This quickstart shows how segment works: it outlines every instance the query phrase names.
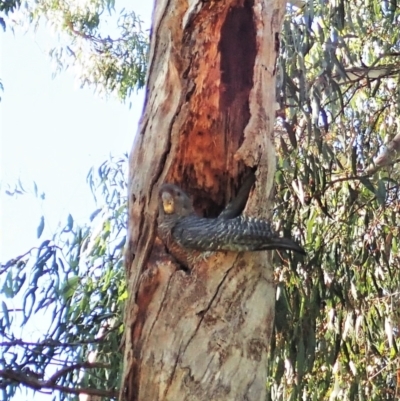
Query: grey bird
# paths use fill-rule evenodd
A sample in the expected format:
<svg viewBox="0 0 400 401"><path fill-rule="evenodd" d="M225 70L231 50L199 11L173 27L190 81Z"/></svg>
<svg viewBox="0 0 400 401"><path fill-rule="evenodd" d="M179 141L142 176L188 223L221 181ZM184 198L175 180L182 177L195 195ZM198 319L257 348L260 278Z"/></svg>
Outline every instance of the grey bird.
<svg viewBox="0 0 400 401"><path fill-rule="evenodd" d="M188 267L196 263L203 252L218 251L231 251L235 252L271 250L277 249L293 251L305 255L305 250L291 239L280 237L273 231L269 222L262 220L241 215L233 218L228 217L235 214L222 212L219 218L204 218L196 215L190 199L178 186L171 184L163 184L160 189L159 194L158 234L171 254L180 262Z"/></svg>

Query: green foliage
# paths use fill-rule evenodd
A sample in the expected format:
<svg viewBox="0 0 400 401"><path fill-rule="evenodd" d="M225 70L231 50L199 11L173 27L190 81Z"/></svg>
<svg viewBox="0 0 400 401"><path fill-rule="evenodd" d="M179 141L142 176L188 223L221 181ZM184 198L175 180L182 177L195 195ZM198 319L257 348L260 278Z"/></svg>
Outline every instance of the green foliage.
<svg viewBox="0 0 400 401"><path fill-rule="evenodd" d="M6 24L5 20L2 15L8 16L11 12L12 13L18 9L20 5L20 1L18 0L0 0L0 25L3 29L5 32L6 28Z"/></svg>
<svg viewBox="0 0 400 401"><path fill-rule="evenodd" d="M39 27L43 28L45 24L58 34L58 41L49 52L56 66L56 72L71 68L82 86L88 85L103 95L115 94L122 100L128 99L134 90L144 86L146 71L148 47L149 43L148 34L143 31L141 19L132 11L120 10L117 15L114 0L101 1L97 0L91 1L71 0L67 1L49 0L27 1L19 11L23 18L18 19L19 25ZM17 6L7 8L5 13L11 13ZM13 19L13 28L15 23Z"/></svg>
<svg viewBox="0 0 400 401"><path fill-rule="evenodd" d="M393 164L385 167L372 165L377 156L398 133L398 82L399 32L397 25L400 10L387 3L373 0L369 2L356 1L320 2L307 3L303 9L289 11L284 27L281 60L281 78L278 92L281 103L281 124L288 134L279 137L276 217L285 231L294 231L306 245L309 257L305 263L295 259L283 260L276 273L280 281L276 314L276 335L272 349L269 386L269 400L319 400L324 399L373 400L396 399L399 337L400 277L397 272L400 261L400 174Z"/></svg>
<svg viewBox="0 0 400 401"><path fill-rule="evenodd" d="M107 399L115 398L120 381L121 355L118 351L122 336L122 308L127 295L126 290L123 263L123 248L125 243L126 221L126 190L125 177L127 160L125 156L119 159L112 159L102 164L98 170L89 172L88 180L93 192L101 205L92 216L90 225L79 228L69 214L66 224L53 238L43 241L41 245L5 263L0 269L1 278L0 283L1 291L5 296L0 314L0 335L1 339L0 373L4 399L9 399L20 385L43 391L59 389L61 399L69 399L70 395L78 394L84 387L88 394L100 395ZM43 216L38 229L38 237L42 234L44 222ZM23 187L19 186L10 194L23 192ZM36 327L40 321L39 331Z"/></svg>
<svg viewBox="0 0 400 401"><path fill-rule="evenodd" d="M269 368L268 395L270 400L320 400L324 399L391 400L397 397L396 373L398 368L399 328L400 203L399 190L400 175L395 162L384 167L374 164L376 157L399 132L399 9L393 1L310 1L301 9L289 9L282 36L277 95L281 105L279 116L277 191L275 218L284 233L294 233L307 248L309 257L303 262L294 256L276 263L276 275L279 281L275 331ZM2 342L0 387L10 396L19 382L33 388L53 388L59 385L64 399L81 387L105 391L102 396L113 398L119 381L120 356L117 352L122 332L121 305L126 296L122 264L122 250L125 240L126 190L123 173L126 159L104 163L97 172L91 171L88 181L102 206L91 214L96 226L78 227L71 215L58 235L1 267L2 291L8 298L2 302L0 316ZM97 85L98 90L113 91L125 99L134 88L143 84L148 41L134 14L122 12L119 22L120 34L116 40L100 35L102 15L113 10L113 2L96 2L81 6L40 0L35 7L27 8L34 23L43 17L58 31L67 35L69 43L52 52L62 68L76 62L81 66L81 82ZM15 327L23 322L25 331L38 315L50 324L37 338L21 338ZM38 226L38 236L43 235L44 219ZM13 193L24 192L18 185Z"/></svg>

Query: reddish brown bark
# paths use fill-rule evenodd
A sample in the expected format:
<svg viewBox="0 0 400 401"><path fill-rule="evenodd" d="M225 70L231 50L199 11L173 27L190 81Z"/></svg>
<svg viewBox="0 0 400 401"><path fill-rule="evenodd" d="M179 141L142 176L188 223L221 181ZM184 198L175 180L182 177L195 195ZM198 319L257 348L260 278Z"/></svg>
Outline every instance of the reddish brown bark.
<svg viewBox="0 0 400 401"><path fill-rule="evenodd" d="M234 195L243 176L249 168L257 168L257 182L245 213L267 217L275 163L272 135L274 117L276 45L285 6L283 1L242 0L234 1L193 1L171 0L157 2L154 13L147 93L143 117L135 141L130 160L129 227L129 240L126 258L129 294L125 323L126 328L124 380L121 396L130 401L181 400L263 400L265 395L267 357L274 316L275 292L270 259L265 252L251 254L217 253L187 273L166 253L163 244L156 238L157 188L164 182L175 182L192 195L198 212L208 216L216 216Z"/></svg>

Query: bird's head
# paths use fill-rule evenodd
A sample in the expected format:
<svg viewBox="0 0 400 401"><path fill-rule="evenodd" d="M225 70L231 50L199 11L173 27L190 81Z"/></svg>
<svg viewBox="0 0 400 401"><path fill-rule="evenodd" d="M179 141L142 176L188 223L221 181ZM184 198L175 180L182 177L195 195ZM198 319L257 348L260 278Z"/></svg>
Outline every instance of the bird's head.
<svg viewBox="0 0 400 401"><path fill-rule="evenodd" d="M187 216L193 213L193 207L190 199L180 188L175 185L171 184L163 184L160 189L159 194L159 205L160 213L167 215Z"/></svg>

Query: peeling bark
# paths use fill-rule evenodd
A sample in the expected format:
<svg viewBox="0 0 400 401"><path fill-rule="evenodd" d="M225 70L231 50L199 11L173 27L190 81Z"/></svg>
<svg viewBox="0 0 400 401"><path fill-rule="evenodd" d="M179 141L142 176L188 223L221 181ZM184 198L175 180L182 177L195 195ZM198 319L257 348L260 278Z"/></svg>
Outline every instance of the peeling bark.
<svg viewBox="0 0 400 401"><path fill-rule="evenodd" d="M130 158L128 242L126 261L129 295L125 319L126 326L124 368L121 398L131 401L180 400L264 400L266 392L267 359L274 317L275 289L269 255L265 252L240 254L217 252L187 273L167 254L163 245L156 237L157 191L163 182L174 182L193 196L195 208L205 216L216 216L232 198L250 168L256 168L257 183L246 209L247 214L268 218L275 162L272 134L275 111L275 66L279 36L285 5L284 1L250 0L222 1L173 0L157 2L154 13L147 92L143 115Z"/></svg>

